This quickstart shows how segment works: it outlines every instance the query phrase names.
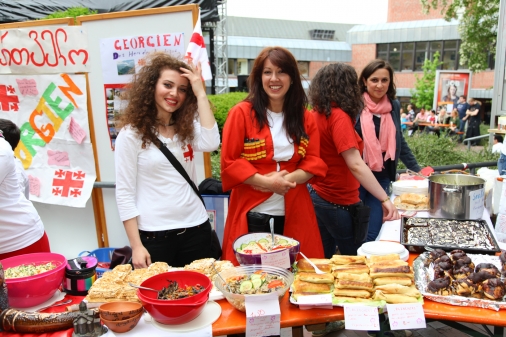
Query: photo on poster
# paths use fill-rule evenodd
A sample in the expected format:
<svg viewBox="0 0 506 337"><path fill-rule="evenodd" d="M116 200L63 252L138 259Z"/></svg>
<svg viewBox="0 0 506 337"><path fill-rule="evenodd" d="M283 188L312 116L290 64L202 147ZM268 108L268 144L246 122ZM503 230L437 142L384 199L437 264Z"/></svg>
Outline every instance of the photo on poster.
<svg viewBox="0 0 506 337"><path fill-rule="evenodd" d="M213 230L216 230L216 210L207 210L208 218L209 216L209 221Z"/></svg>
<svg viewBox="0 0 506 337"><path fill-rule="evenodd" d="M448 109L457 105L460 95L465 95L467 100L470 86L471 74L467 71L437 71L436 76L436 83L434 97L435 102L434 106L444 106Z"/></svg>
<svg viewBox="0 0 506 337"><path fill-rule="evenodd" d="M117 74L120 75L126 75L135 73L135 60L131 59L127 60L121 60L117 62Z"/></svg>
<svg viewBox="0 0 506 337"><path fill-rule="evenodd" d="M125 84L105 84L104 87L104 92L106 100L106 113L107 123L110 141L112 150L114 150L115 140L120 130L117 127L116 122L117 116L121 113L122 109L126 107L127 103L125 91Z"/></svg>

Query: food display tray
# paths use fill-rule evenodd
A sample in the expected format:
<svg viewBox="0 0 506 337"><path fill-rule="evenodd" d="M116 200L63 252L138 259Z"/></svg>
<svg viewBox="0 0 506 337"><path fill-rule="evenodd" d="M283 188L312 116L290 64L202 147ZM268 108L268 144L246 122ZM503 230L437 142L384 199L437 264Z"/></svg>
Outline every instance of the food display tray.
<svg viewBox="0 0 506 337"><path fill-rule="evenodd" d="M400 243L404 245L410 252L423 253L428 249L425 247L438 248L448 251L456 249L461 249L467 253L482 254L494 254L501 251L496 240L491 232L489 227L485 220L460 220L436 218L401 217L401 234ZM447 235L447 240L443 243L429 243L409 242L408 237L409 229L415 227L426 227L427 231L432 226L441 227L441 231L437 231L440 236L443 233L452 233L452 227L461 229L468 225L470 229L466 234L471 235L474 230L488 240L490 247L484 247L477 244L477 246L469 246L469 242L460 244L458 241L463 240L462 235L453 234L454 235ZM410 219L415 219L416 224L410 224ZM471 227L469 224L470 222L475 225Z"/></svg>
<svg viewBox="0 0 506 337"><path fill-rule="evenodd" d="M425 252L418 256L413 262L413 266L415 278L415 283L418 290L422 293L423 297L436 302L458 306L475 307L495 310L506 309L506 302L504 298L500 301L496 301L488 299L483 299L453 295L446 296L434 294L427 291L427 286L429 282L433 280L434 272L432 264L428 264L429 252ZM492 263L501 271L501 263L498 256L483 255L477 254L468 254L467 256L472 260L475 265L482 263Z"/></svg>

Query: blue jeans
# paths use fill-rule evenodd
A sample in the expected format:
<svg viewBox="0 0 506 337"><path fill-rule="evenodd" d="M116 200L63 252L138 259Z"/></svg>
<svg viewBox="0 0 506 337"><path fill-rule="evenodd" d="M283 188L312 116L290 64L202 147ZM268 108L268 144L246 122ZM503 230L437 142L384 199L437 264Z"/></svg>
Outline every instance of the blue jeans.
<svg viewBox="0 0 506 337"><path fill-rule="evenodd" d="M468 120L464 120L460 119L459 133L460 132L464 132L467 121ZM460 134L459 137L459 139L462 143L464 135L465 134Z"/></svg>
<svg viewBox="0 0 506 337"><path fill-rule="evenodd" d="M346 255L357 255L357 250L361 244L354 244L354 240L352 216L348 211L338 207L334 204L329 202L317 195L317 194L308 183L308 188L314 207L320 232L324 250L325 258L330 258L336 253L336 247L338 247L341 254Z"/></svg>
<svg viewBox="0 0 506 337"><path fill-rule="evenodd" d="M375 241L381 229L383 221L382 219L383 215L382 202L375 197L371 194L364 188L361 185L359 189L360 194L360 198L365 204L371 208L370 214L368 234L367 235L366 242ZM389 191L390 189L390 180L387 178L383 178L378 180L378 182L388 195L390 195Z"/></svg>
<svg viewBox="0 0 506 337"><path fill-rule="evenodd" d="M501 152L500 157L498 160L497 165L498 167L499 175L503 175L506 174L506 155Z"/></svg>

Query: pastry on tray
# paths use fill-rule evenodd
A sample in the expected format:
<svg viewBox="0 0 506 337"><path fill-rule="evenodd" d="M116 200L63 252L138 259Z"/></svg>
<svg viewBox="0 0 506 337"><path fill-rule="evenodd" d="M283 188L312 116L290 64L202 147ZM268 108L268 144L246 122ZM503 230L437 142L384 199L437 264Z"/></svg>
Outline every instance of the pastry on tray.
<svg viewBox="0 0 506 337"><path fill-rule="evenodd" d="M399 209L404 210L429 210L429 202L428 197L422 194L408 193L404 193L394 198L393 204Z"/></svg>

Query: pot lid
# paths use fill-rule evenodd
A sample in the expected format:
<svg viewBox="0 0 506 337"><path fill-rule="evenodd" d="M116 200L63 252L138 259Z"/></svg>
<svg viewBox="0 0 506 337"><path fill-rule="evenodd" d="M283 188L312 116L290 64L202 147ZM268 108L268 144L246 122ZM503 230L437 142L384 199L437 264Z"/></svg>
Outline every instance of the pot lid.
<svg viewBox="0 0 506 337"><path fill-rule="evenodd" d="M366 254L374 255L401 254L405 251L405 247L400 243L385 241L372 241L363 244L360 248Z"/></svg>

